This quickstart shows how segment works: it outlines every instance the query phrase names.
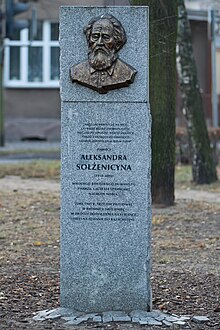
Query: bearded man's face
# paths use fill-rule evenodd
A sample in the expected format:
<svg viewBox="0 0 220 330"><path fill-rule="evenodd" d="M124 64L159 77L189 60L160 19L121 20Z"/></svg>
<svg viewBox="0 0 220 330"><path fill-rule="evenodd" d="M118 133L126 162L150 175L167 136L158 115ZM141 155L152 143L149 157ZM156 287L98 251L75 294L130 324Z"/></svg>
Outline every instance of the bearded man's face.
<svg viewBox="0 0 220 330"><path fill-rule="evenodd" d="M111 67L113 63L117 58L117 55L115 47L114 33L114 29L112 23L107 19L101 19L96 22L93 25L89 42L89 62L91 66L96 70L105 70Z"/></svg>

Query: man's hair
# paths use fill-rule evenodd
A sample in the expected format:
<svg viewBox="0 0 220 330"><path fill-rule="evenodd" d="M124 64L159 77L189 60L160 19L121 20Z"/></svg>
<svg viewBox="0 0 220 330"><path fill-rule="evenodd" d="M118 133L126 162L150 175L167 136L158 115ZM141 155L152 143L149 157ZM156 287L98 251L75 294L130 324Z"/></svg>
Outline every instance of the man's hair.
<svg viewBox="0 0 220 330"><path fill-rule="evenodd" d="M103 19L107 19L108 20L112 23L113 27L113 34L115 42L116 51L118 51L123 47L127 40L124 28L123 27L121 24L114 16L110 15L106 14L108 15L102 15L98 17L91 19L88 24L84 29L84 32L86 36L88 44L89 44L91 34L93 25L96 22Z"/></svg>

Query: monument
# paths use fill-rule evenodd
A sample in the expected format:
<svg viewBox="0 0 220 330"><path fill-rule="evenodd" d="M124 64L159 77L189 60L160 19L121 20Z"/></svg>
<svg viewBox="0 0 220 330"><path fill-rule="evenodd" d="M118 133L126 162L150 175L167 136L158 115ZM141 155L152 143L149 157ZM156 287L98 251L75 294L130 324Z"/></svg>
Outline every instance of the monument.
<svg viewBox="0 0 220 330"><path fill-rule="evenodd" d="M151 204L150 183L151 161L151 119L149 106L148 55L148 7L61 7L60 17L61 77L62 126L61 215L61 307L70 308L88 313L110 311L151 310L151 288L150 284L151 256L150 240L151 236Z"/></svg>

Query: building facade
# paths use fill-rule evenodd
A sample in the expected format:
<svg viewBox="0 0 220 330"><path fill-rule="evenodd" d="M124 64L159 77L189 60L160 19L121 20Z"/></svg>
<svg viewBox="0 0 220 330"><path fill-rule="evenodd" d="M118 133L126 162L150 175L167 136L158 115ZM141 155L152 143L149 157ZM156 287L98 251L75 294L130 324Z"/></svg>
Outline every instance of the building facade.
<svg viewBox="0 0 220 330"><path fill-rule="evenodd" d="M56 0L52 1L48 0L38 0L37 2L30 1L31 5L36 7L38 20L37 23L37 33L33 41L29 29L22 30L11 40L5 39L5 46L4 81L5 119L5 137L6 141L22 140L31 140L36 139L41 140L56 141L60 141L60 107L59 84L59 9L60 5L80 5L78 6L91 5L101 6L110 5L130 5L128 0ZM210 44L210 40L208 40L207 7L207 1L199 0L186 1L192 29L193 44L203 99L206 118L209 125L212 125L212 107L211 96L212 86ZM218 95L220 95L220 36L217 43L217 85ZM181 114L181 98L178 93L177 120L177 125L183 125L184 121ZM31 8L28 13L19 16L20 18L31 19ZM204 1L204 7L200 6ZM220 7L217 0L217 7Z"/></svg>
<svg viewBox="0 0 220 330"><path fill-rule="evenodd" d="M33 1L28 1L31 4L30 9L27 13L16 16L20 19L27 19L31 20L31 7L34 6L37 12L37 33L33 41L29 29L24 29L17 33L12 40L6 39L5 44L4 78L5 126L5 141L24 140L42 140L55 141L60 140L60 107L59 84L59 7L63 5L66 6L70 5L87 6L125 5L130 3L126 0L120 0L116 1L112 0L56 0L52 1L48 0L38 0L37 2Z"/></svg>

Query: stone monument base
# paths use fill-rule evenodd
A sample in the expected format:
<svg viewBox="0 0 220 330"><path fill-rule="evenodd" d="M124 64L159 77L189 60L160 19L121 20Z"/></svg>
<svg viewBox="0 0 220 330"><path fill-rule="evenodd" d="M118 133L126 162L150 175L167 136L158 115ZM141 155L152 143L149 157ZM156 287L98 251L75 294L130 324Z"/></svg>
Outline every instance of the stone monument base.
<svg viewBox="0 0 220 330"><path fill-rule="evenodd" d="M172 314L163 312L159 310L155 310L148 312L141 310L135 310L130 312L118 311L111 311L100 313L91 313L87 314L70 309L62 308L58 308L51 310L45 310L37 313L37 315L32 318L36 321L52 320L61 318L65 321L65 325L78 325L84 322L102 323L104 324L112 322L134 323L138 324L143 325L161 326L174 327L175 325L179 327L187 325L187 321L191 319L189 316L179 316ZM208 322L210 320L204 317L204 321Z"/></svg>

